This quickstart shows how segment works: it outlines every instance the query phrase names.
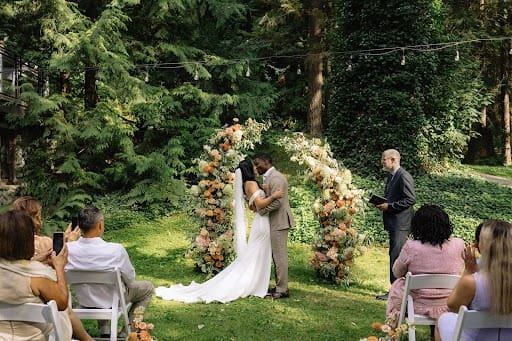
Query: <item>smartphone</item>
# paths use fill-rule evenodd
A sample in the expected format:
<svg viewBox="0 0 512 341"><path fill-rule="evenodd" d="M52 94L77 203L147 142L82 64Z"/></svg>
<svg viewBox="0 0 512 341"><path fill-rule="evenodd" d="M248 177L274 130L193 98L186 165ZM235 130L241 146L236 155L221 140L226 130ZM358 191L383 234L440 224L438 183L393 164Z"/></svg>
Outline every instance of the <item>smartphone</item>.
<svg viewBox="0 0 512 341"><path fill-rule="evenodd" d="M71 219L71 230L75 230L78 226L78 218L77 216L73 216Z"/></svg>
<svg viewBox="0 0 512 341"><path fill-rule="evenodd" d="M64 243L64 233L62 232L54 232L53 235L53 249L57 255L60 253L63 247Z"/></svg>

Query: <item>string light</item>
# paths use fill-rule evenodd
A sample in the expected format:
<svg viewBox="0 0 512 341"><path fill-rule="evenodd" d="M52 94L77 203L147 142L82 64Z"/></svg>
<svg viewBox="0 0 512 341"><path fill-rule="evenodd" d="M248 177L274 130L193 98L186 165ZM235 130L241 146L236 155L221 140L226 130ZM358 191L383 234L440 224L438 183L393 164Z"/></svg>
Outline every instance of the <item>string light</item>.
<svg viewBox="0 0 512 341"><path fill-rule="evenodd" d="M461 59L460 58L458 47L457 46L456 53L454 60L457 62Z"/></svg>
<svg viewBox="0 0 512 341"><path fill-rule="evenodd" d="M196 63L194 73L194 77L192 78L196 81L199 80L199 76L198 67L199 64Z"/></svg>
<svg viewBox="0 0 512 341"><path fill-rule="evenodd" d="M43 97L48 97L50 95L49 78L47 77L45 81L45 82L44 86L45 85L43 93Z"/></svg>
<svg viewBox="0 0 512 341"><path fill-rule="evenodd" d="M509 54L512 55L512 37L510 40L510 45L511 45L510 49Z"/></svg>
<svg viewBox="0 0 512 341"><path fill-rule="evenodd" d="M423 53L436 51L464 44L491 41L501 41L506 40L510 41L511 47L509 52L512 56L512 37L479 38L470 40L453 41L442 43L432 43L416 45L399 46L367 49L338 51L329 51L330 56L347 55L354 56L361 55L365 57L374 56L379 56L391 54L401 50L402 52L402 64L406 58L404 58L405 50ZM138 69L148 68L159 69L179 69L188 68L190 64L195 64L194 79L198 81L199 77L198 66L211 64L209 60L204 60L200 61L164 62L163 63L141 64L133 65ZM244 64L243 63L262 61L261 62L283 59L304 59L310 56L319 55L324 55L325 51L321 53L313 54L281 55L277 55L255 58L231 59L225 59L221 64L217 59L214 65ZM81 72L89 70L97 70L102 67L88 67L72 68L67 71L71 72ZM40 68L41 71L52 72L58 70L53 68ZM350 62L347 66L347 71L353 69L353 66Z"/></svg>
<svg viewBox="0 0 512 341"><path fill-rule="evenodd" d="M351 54L349 60L346 70L347 71L349 72L352 71L352 60L353 56Z"/></svg>
<svg viewBox="0 0 512 341"><path fill-rule="evenodd" d="M406 63L405 56L405 50L406 49L402 48L402 57L401 64L403 67Z"/></svg>
<svg viewBox="0 0 512 341"><path fill-rule="evenodd" d="M297 69L297 75L301 75L302 73L301 69L299 66Z"/></svg>
<svg viewBox="0 0 512 341"><path fill-rule="evenodd" d="M246 77L250 77L251 73L250 66L249 68L249 63L247 60L247 67L245 75Z"/></svg>
<svg viewBox="0 0 512 341"><path fill-rule="evenodd" d="M149 74L148 69L146 69L146 72L144 80L147 84L149 81Z"/></svg>

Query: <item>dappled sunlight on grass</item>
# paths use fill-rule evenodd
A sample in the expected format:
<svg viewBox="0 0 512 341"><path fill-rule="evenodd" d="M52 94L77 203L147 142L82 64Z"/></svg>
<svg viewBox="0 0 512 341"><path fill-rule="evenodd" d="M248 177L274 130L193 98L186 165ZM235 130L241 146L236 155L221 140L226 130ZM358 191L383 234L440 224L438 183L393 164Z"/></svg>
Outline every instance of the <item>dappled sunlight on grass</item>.
<svg viewBox="0 0 512 341"><path fill-rule="evenodd" d="M375 300L375 296L387 288L387 248L372 248L365 254L356 258L353 268L354 277L349 287L343 287L320 281L310 263L313 254L309 244L289 243L290 299L276 300L251 297L224 304L187 304L153 298L144 319L155 324L154 333L159 340L290 340L304 339L311 340L356 340L371 334L371 322L384 320L385 302ZM193 261L183 257L190 244L188 233L197 230L188 217L181 214L144 223L138 223L120 230L109 231L105 239L121 242L126 246L136 270L138 278L151 280L157 286L178 283L188 284L193 280L197 282L205 282L205 275L195 271Z"/></svg>

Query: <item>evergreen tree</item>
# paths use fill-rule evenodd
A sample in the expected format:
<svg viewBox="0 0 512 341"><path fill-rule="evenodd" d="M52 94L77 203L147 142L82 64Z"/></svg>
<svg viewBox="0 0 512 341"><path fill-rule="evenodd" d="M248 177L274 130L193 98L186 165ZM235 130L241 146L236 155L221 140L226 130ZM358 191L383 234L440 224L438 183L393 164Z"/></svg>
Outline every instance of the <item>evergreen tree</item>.
<svg viewBox="0 0 512 341"><path fill-rule="evenodd" d="M339 31L333 38L333 71L330 80L332 91L329 107L329 117L326 124L333 149L348 167L367 173L377 172L380 168L379 161L381 152L388 148L398 149L403 156L403 165L413 171L428 170L448 160L461 158L470 132L467 127L478 118L478 102L467 95L477 93L478 87L462 71L471 71L474 65L455 62L455 46L449 49L436 49L432 44L450 41L443 29L444 9L438 1L418 0L413 2L387 1L339 1L337 15Z"/></svg>
<svg viewBox="0 0 512 341"><path fill-rule="evenodd" d="M11 7L7 2L3 6L10 9L4 34L10 37L14 48L19 47L26 34L37 31L41 35L31 38L32 43L17 49L22 54L35 56L53 86L49 98L40 97L34 92L24 91L24 99L31 105L24 116L10 115L11 126L35 128L41 132L25 140L31 142L26 149L28 191L42 199L48 209L63 213L75 206L79 206L93 195L119 191L125 193L126 204L137 207L164 203L177 205L184 189L182 179L194 165L190 162L202 149L212 130L235 117L262 119L273 107L276 97L273 87L262 77L246 77L247 60L257 48L246 43L247 11L243 2L223 1L170 1L150 2L128 1L81 1L77 3L56 0L48 3L44 10L36 6L29 6L30 1L22 1L26 6ZM34 18L26 27L22 18L26 16ZM23 34L16 34L16 23L23 23L19 29ZM251 65L254 74L258 75L258 65Z"/></svg>

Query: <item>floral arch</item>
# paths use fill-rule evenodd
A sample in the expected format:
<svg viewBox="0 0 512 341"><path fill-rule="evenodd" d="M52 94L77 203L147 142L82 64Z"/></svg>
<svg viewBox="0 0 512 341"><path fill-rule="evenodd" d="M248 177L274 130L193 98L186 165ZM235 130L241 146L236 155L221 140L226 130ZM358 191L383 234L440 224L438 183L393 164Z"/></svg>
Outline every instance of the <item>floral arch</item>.
<svg viewBox="0 0 512 341"><path fill-rule="evenodd" d="M365 206L362 199L363 191L352 186L352 178L349 170L341 167L333 157L329 145L319 139L308 139L303 134L298 133L281 138L280 143L290 155L290 160L306 166L305 172L313 183L318 195L312 206L313 213L320 223L312 247L314 254L310 262L319 277L338 284L346 283L350 274L350 268L357 253L365 250L361 243L364 238L351 226L352 216ZM232 220L234 171L240 161L244 159L246 153L254 148L255 144L260 142L262 133L270 128L270 123L259 123L249 118L242 126L236 118L234 124L217 132L210 141L210 145L204 147L204 152L197 162L201 179L198 184L191 187L191 193L199 200L195 212L200 221L201 229L195 237L186 257L194 259L197 268L210 277L221 271L234 259Z"/></svg>

